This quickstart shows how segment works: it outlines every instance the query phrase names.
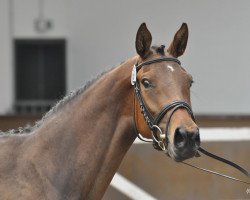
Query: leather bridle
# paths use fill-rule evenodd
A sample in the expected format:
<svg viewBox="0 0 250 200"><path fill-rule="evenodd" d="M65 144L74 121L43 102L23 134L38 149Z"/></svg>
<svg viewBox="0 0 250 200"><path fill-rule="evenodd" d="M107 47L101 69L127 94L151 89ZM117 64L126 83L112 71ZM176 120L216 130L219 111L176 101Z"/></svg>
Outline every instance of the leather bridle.
<svg viewBox="0 0 250 200"><path fill-rule="evenodd" d="M156 116L154 116L151 114L144 101L142 95L139 81L137 79L137 74L140 69L144 66L159 62L165 61L169 61L174 62L180 65L181 65L181 62L177 59L175 58L162 56L162 57L143 62L143 63L138 64L138 63L134 65L132 72L131 81L131 83L134 87L135 94L134 101L134 105L136 96L139 103L141 112L143 114L144 118L150 129L152 134L153 145L155 149L166 151L166 146L168 142L167 135L168 137L168 131L170 122L174 112L181 108L182 108L186 109L191 116L194 121L195 121L195 117L194 116L191 108L189 104L183 101L178 100L174 101L171 103L164 106ZM165 133L163 133L159 126L158 126L163 117L170 111L169 117L168 120ZM134 119L136 128L137 136L140 140L148 142L150 142L144 139L143 139L139 132L138 131L136 123L136 119ZM134 117L135 115L136 110L134 107ZM159 135L156 134L159 133Z"/></svg>
<svg viewBox="0 0 250 200"><path fill-rule="evenodd" d="M153 116L150 112L145 103L141 91L140 84L137 78L137 74L140 69L144 66L159 62L167 61L170 62L174 62L181 65L181 62L176 58L163 56L158 58L157 58L146 61L139 64L137 62L133 67L131 75L131 83L134 87L134 93L135 91L134 100L134 125L137 136L139 139L145 142L152 142L155 149L164 151L165 153L167 152L168 138L168 131L170 122L174 112L181 108L186 110L195 122L195 118L190 105L184 101L176 100L171 103L164 106L156 116ZM149 129L151 130L152 136L152 140L147 140L142 137L139 132L137 128L136 119L136 96L140 106L140 110L144 117L145 121L148 125ZM225 163L235 168L240 171L247 176L250 177L250 173L240 166L231 161L224 158L218 156L207 151L200 147L197 150L201 153L215 159ZM214 171L199 167L193 165L185 162L182 163L200 170L207 172L233 180L247 184L250 184L250 183L230 176L219 173ZM166 127L165 133L163 133L161 129L158 125L162 119L170 111Z"/></svg>

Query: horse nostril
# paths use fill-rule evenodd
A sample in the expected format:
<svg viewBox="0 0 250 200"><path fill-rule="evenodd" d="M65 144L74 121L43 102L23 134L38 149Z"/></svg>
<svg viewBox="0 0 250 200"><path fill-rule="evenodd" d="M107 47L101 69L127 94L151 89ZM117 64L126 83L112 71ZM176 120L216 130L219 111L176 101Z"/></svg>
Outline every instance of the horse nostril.
<svg viewBox="0 0 250 200"><path fill-rule="evenodd" d="M174 140L174 144L176 148L181 148L185 146L187 137L186 136L186 131L182 128L177 128L175 132Z"/></svg>

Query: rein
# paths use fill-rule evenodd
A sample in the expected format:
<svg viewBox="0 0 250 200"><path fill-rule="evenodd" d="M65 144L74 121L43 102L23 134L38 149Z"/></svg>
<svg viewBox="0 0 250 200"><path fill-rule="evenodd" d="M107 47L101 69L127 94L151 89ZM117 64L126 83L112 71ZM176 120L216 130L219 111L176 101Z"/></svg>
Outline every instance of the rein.
<svg viewBox="0 0 250 200"><path fill-rule="evenodd" d="M154 148L162 151L167 152L166 146L168 142L167 132L168 132L170 122L174 112L181 108L186 109L195 122L195 118L193 112L189 104L183 101L174 101L171 103L164 106L161 110L155 117L151 114L144 101L142 95L139 80L138 82L137 75L138 71L144 66L159 62L166 61L174 62L181 65L181 62L176 58L162 56L162 57L143 62L139 64L135 64L132 70L131 77L131 85L134 86L134 112L133 110L134 116L134 127L138 138L145 142L152 142ZM140 110L144 117L145 122L147 123L151 131L152 135L152 140L147 140L142 137L137 128L136 121L136 97L139 102ZM201 153L212 158L227 164L235 168L248 177L250 177L250 173L240 166L231 161L224 158L218 156L207 151L200 147L197 150ZM181 162L184 164L200 170L230 179L236 181L247 184L250 184L250 183L224 174L219 173L214 171L199 167L193 165L185 162ZM166 127L166 132L164 133L158 125L164 116L171 111L169 115L168 121Z"/></svg>

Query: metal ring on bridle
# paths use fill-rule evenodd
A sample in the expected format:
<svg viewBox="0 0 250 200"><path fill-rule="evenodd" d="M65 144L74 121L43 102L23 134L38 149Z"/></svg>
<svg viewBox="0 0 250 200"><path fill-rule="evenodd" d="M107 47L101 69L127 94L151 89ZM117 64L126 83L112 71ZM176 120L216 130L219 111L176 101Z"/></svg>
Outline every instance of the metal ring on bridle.
<svg viewBox="0 0 250 200"><path fill-rule="evenodd" d="M166 147L163 141L166 137L165 133L164 135L160 127L156 125L154 125L153 124L152 129L151 133L152 131L152 136L154 141L157 142L157 143L162 150L165 151L166 149ZM159 140L159 139L155 137L154 132L155 134L154 129L155 129L160 132L159 136L161 140Z"/></svg>
<svg viewBox="0 0 250 200"><path fill-rule="evenodd" d="M152 129L157 129L157 131L159 131L160 134L159 135L161 139L165 139L166 137L165 134L163 134L163 132L162 132L161 128L159 126L155 125L152 126ZM152 130L153 133L155 132ZM153 134L154 135L154 134Z"/></svg>

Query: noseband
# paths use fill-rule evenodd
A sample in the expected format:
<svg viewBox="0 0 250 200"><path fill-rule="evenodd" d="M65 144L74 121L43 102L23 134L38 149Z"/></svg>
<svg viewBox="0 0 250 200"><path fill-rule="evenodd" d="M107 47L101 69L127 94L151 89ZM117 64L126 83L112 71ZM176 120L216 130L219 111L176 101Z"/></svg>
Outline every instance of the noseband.
<svg viewBox="0 0 250 200"><path fill-rule="evenodd" d="M144 66L159 62L165 61L169 61L174 62L180 65L181 65L181 62L177 59L175 58L165 57L166 56L154 59L138 64L135 64L132 71L131 79L131 83L134 87L135 93L137 98L139 102L141 113L143 114L144 118L150 129L152 134L153 145L157 150L161 150L166 151L166 146L168 142L168 138L167 138L169 126L172 117L175 111L176 111L181 108L182 108L186 109L191 116L194 121L195 119L192 110L189 104L183 101L176 100L171 103L164 106L156 116L153 116L150 112L145 103L143 99L139 82L137 78L137 74L140 69ZM158 125L163 118L170 110L171 111L166 126L166 130L164 134ZM136 128L137 136L140 140L148 142L152 142L142 138L142 137ZM134 107L134 117L135 115L136 110ZM157 132L159 132L159 136L158 137ZM135 123L135 127L138 127L136 125ZM134 97L134 101L135 103L135 99ZM136 120L134 120L135 122L136 124Z"/></svg>
<svg viewBox="0 0 250 200"><path fill-rule="evenodd" d="M168 133L169 125L174 112L181 108L186 110L195 122L195 117L189 104L183 101L174 101L171 103L164 106L161 110L155 117L151 114L144 101L142 95L139 82L137 78L137 73L143 66L148 65L159 62L165 61L169 61L174 62L181 65L180 61L177 59L163 56L163 57L158 58L143 62L143 63L134 65L131 76L131 83L134 87L135 94L134 97L134 124L137 136L140 140L147 142L153 142L154 149L161 150L167 152L166 146L168 143L168 136L167 138ZM143 114L144 118L150 129L152 134L152 141L146 140L142 137L138 131L136 123L136 96L139 102L141 113ZM231 161L224 158L218 156L207 151L200 147L199 146L198 151L210 157L225 163L235 168L240 171L247 176L250 177L250 173L240 166ZM210 170L203 168L184 162L182 163L200 170L230 179L236 181L244 183L249 185L250 183L242 180ZM166 130L164 134L158 125L163 117L170 111L169 117L166 126ZM157 132L160 132L158 137Z"/></svg>

